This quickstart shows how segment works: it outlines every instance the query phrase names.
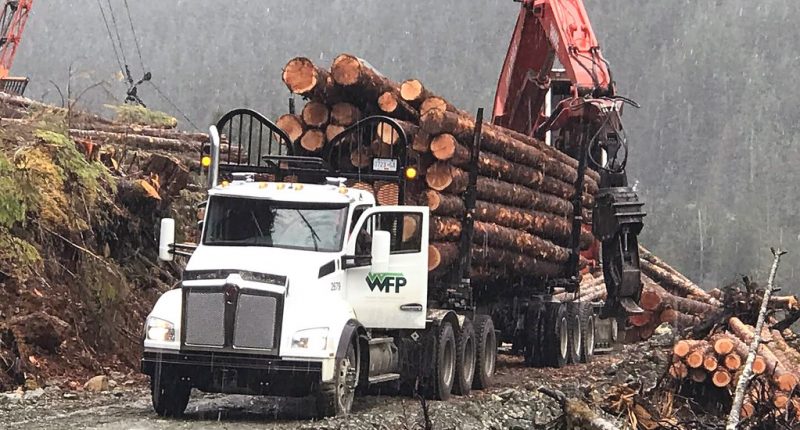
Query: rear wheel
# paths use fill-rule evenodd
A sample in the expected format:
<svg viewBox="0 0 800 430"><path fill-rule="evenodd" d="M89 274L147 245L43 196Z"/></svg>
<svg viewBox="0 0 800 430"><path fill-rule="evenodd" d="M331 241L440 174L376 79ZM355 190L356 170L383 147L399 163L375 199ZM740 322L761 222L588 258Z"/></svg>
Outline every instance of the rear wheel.
<svg viewBox="0 0 800 430"><path fill-rule="evenodd" d="M476 389L484 389L490 387L494 378L497 350L497 344L494 326L491 318L486 315L478 315L475 319L476 347L476 361L475 374L472 386Z"/></svg>
<svg viewBox="0 0 800 430"><path fill-rule="evenodd" d="M580 363L589 363L593 357L595 341L595 316L593 306L589 303L580 303L580 316L582 323L582 327L581 327L583 342L580 351Z"/></svg>
<svg viewBox="0 0 800 430"><path fill-rule="evenodd" d="M475 339L475 334L472 323L469 319L465 319L461 328L458 338L457 353L456 372L453 392L458 395L468 395L471 390L475 373L476 354Z"/></svg>
<svg viewBox="0 0 800 430"><path fill-rule="evenodd" d="M351 340L345 353L342 358L337 359L334 371L334 380L321 386L317 398L317 413L322 417L343 416L349 414L352 406L358 379L359 369L358 356L356 350L355 340Z"/></svg>
<svg viewBox="0 0 800 430"><path fill-rule="evenodd" d="M152 403L155 411L159 416L166 417L178 417L182 416L188 404L191 391L191 387L173 379L151 377L151 387Z"/></svg>
<svg viewBox="0 0 800 430"><path fill-rule="evenodd" d="M581 354L583 346L584 337L583 326L585 325L582 320L581 309L584 302L572 302L567 304L568 342L568 363L573 364L578 364L581 360Z"/></svg>
<svg viewBox="0 0 800 430"><path fill-rule="evenodd" d="M569 350L568 321L566 307L564 303L555 302L546 303L545 327L543 339L545 359L545 364L552 367L561 368L567 363Z"/></svg>
<svg viewBox="0 0 800 430"><path fill-rule="evenodd" d="M454 333L452 325L448 322L442 322L438 332L436 349L435 372L431 389L431 397L436 400L447 400L450 398L454 383L456 372L457 353Z"/></svg>

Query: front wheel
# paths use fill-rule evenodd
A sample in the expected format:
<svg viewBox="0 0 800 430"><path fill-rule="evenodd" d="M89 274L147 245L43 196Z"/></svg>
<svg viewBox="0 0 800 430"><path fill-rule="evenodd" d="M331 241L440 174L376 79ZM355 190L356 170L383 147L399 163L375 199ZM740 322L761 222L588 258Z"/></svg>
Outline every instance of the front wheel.
<svg viewBox="0 0 800 430"><path fill-rule="evenodd" d="M359 365L358 358L354 339L349 344L347 349L343 357L337 359L334 371L334 380L321 386L317 398L317 412L319 416L324 417L343 416L350 413L355 395L355 391L359 374Z"/></svg>
<svg viewBox="0 0 800 430"><path fill-rule="evenodd" d="M180 417L184 412L187 406L191 392L191 387L172 380L153 377L151 380L151 387L152 403L155 411L159 416L166 417Z"/></svg>

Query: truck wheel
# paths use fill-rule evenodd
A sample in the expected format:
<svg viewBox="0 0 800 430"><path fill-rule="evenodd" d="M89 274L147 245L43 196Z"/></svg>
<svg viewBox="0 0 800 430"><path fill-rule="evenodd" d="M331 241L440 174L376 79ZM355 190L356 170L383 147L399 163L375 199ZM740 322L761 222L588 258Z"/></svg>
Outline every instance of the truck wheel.
<svg viewBox="0 0 800 430"><path fill-rule="evenodd" d="M584 324L582 320L581 309L584 302L572 302L566 304L567 308L568 336L568 364L578 364L581 360L581 353L583 346L584 337L583 328Z"/></svg>
<svg viewBox="0 0 800 430"><path fill-rule="evenodd" d="M442 322L437 334L435 364L435 372L431 389L431 397L436 400L449 400L453 388L456 372L457 353L454 333L452 325L448 322Z"/></svg>
<svg viewBox="0 0 800 430"><path fill-rule="evenodd" d="M191 391L191 387L174 380L153 377L151 380L151 391L153 408L158 415L164 417L181 417L187 407Z"/></svg>
<svg viewBox="0 0 800 430"><path fill-rule="evenodd" d="M478 315L475 319L476 347L476 360L475 375L473 381L473 389L485 389L490 387L495 373L495 368L497 353L497 344L494 326L491 318L486 315Z"/></svg>
<svg viewBox="0 0 800 430"><path fill-rule="evenodd" d="M476 355L475 338L475 334L472 323L469 319L465 319L461 328L457 348L457 357L455 381L453 391L455 394L464 396L469 394L472 387L475 370Z"/></svg>
<svg viewBox="0 0 800 430"><path fill-rule="evenodd" d="M349 344L344 356L337 360L334 371L334 380L321 386L317 398L317 413L322 417L343 416L349 414L352 406L359 374L359 364L355 344L356 340L354 338Z"/></svg>
<svg viewBox="0 0 800 430"><path fill-rule="evenodd" d="M580 304L580 316L582 324L581 329L583 342L580 351L580 363L589 363L593 357L595 341L595 316L593 306L589 303L584 302Z"/></svg>
<svg viewBox="0 0 800 430"><path fill-rule="evenodd" d="M568 324L567 313L565 304L558 302L546 302L545 328L542 343L544 346L545 364L551 367L560 368L566 364L568 357L569 347Z"/></svg>
<svg viewBox="0 0 800 430"><path fill-rule="evenodd" d="M541 366L542 360L542 345L541 340L543 317L543 307L541 302L537 302L529 304L526 314L525 327L525 337L526 341L525 356L525 364L529 367L536 367Z"/></svg>

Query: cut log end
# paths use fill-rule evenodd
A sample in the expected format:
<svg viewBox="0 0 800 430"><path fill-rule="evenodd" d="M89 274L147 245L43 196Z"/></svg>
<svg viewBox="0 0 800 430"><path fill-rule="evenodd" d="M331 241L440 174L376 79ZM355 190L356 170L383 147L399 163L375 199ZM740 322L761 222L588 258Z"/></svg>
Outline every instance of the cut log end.
<svg viewBox="0 0 800 430"><path fill-rule="evenodd" d="M679 361L675 361L670 367L669 372L672 377L676 379L683 379L687 377L689 372L685 364Z"/></svg>
<svg viewBox="0 0 800 430"><path fill-rule="evenodd" d="M640 302L640 306L644 309L650 311L655 311L659 309L661 305L662 301L661 297L654 291L650 290L644 290L641 295Z"/></svg>
<svg viewBox="0 0 800 430"><path fill-rule="evenodd" d="M302 110L302 118L306 125L313 127L322 128L329 122L330 109L324 104L319 102L309 101Z"/></svg>
<svg viewBox="0 0 800 430"><path fill-rule="evenodd" d="M691 344L684 340L682 340L677 342L673 349L673 353L677 356L681 358L686 357L689 353L691 349Z"/></svg>
<svg viewBox="0 0 800 430"><path fill-rule="evenodd" d="M448 160L453 157L459 144L455 137L450 134L442 134L435 137L430 144L430 150L436 159L441 160Z"/></svg>
<svg viewBox="0 0 800 430"><path fill-rule="evenodd" d="M415 79L410 79L403 82L400 87L400 95L402 99L411 102L417 101L421 99L425 92L424 86L419 80Z"/></svg>
<svg viewBox="0 0 800 430"><path fill-rule="evenodd" d="M708 355L704 358L703 363L703 368L707 371L711 372L717 370L717 369L719 365L718 361L716 357L712 355Z"/></svg>
<svg viewBox="0 0 800 430"><path fill-rule="evenodd" d="M397 132L391 124L385 122L381 122L377 127L377 135L380 141L388 145L394 145L398 141L400 137L400 133Z"/></svg>
<svg viewBox="0 0 800 430"><path fill-rule="evenodd" d="M703 367L704 358L704 354L700 351L693 351L685 358L687 366L694 369Z"/></svg>
<svg viewBox="0 0 800 430"><path fill-rule="evenodd" d="M731 339L726 337L722 337L714 342L714 349L717 354L723 355L727 355L731 353L734 349L735 345Z"/></svg>
<svg viewBox="0 0 800 430"><path fill-rule="evenodd" d="M384 92L378 99L378 106L380 110L386 113L394 113L397 109L399 104L397 99L395 95L390 92Z"/></svg>
<svg viewBox="0 0 800 430"><path fill-rule="evenodd" d="M444 190L450 186L453 181L453 175L451 167L447 164L443 163L435 163L427 169L426 176L426 183L432 190L440 191Z"/></svg>
<svg viewBox="0 0 800 430"><path fill-rule="evenodd" d="M371 163L372 159L372 155L370 147L366 146L359 146L353 149L350 156L350 160L352 165L358 168L364 168L368 167Z"/></svg>
<svg viewBox="0 0 800 430"><path fill-rule="evenodd" d="M721 388L726 387L731 384L732 379L731 374L727 371L719 369L714 372L712 378L712 382L715 386Z"/></svg>
<svg viewBox="0 0 800 430"><path fill-rule="evenodd" d="M326 142L326 137L322 130L312 129L307 131L303 135L300 140L300 146L306 150L313 153L321 150L324 146Z"/></svg>
<svg viewBox="0 0 800 430"><path fill-rule="evenodd" d="M785 373L777 377L777 383L780 390L789 392L793 390L798 383L798 379L794 374L790 373Z"/></svg>
<svg viewBox="0 0 800 430"><path fill-rule="evenodd" d="M708 376L708 373L702 369L691 369L689 372L690 379L695 382L698 383L702 383L706 381Z"/></svg>
<svg viewBox="0 0 800 430"><path fill-rule="evenodd" d="M345 127L339 125L331 124L326 127L326 131L325 132L327 141L330 142L345 130Z"/></svg>
<svg viewBox="0 0 800 430"><path fill-rule="evenodd" d="M343 102L334 104L331 109L330 118L331 123L341 126L350 126L359 120L360 116L360 111L352 104Z"/></svg>
<svg viewBox="0 0 800 430"><path fill-rule="evenodd" d="M447 108L447 102L443 99L439 97L428 97L422 104L420 110L420 115L424 115L431 111L436 110L444 112Z"/></svg>
<svg viewBox="0 0 800 430"><path fill-rule="evenodd" d="M767 364L764 358L760 356L756 356L752 365L753 372L757 375L761 375L765 373L767 369ZM740 360L741 363L741 357Z"/></svg>
<svg viewBox="0 0 800 430"><path fill-rule="evenodd" d="M286 114L279 117L276 123L277 126L286 133L292 142L296 142L304 133L304 125L301 119L296 115Z"/></svg>
<svg viewBox="0 0 800 430"><path fill-rule="evenodd" d="M733 353L734 354L727 354L724 358L723 364L728 370L733 371L737 371L741 367L742 363L741 357L737 354ZM755 363L754 361L753 366L755 372Z"/></svg>
<svg viewBox="0 0 800 430"><path fill-rule="evenodd" d="M355 85L360 79L362 65L359 59L349 54L341 54L335 58L331 70L334 81L339 84L345 86Z"/></svg>
<svg viewBox="0 0 800 430"><path fill-rule="evenodd" d="M652 313L648 312L643 312L643 313L631 315L628 319L631 324L636 327L643 327L651 323L653 318Z"/></svg>
<svg viewBox="0 0 800 430"><path fill-rule="evenodd" d="M314 65L308 58L301 57L297 57L288 62L283 71L282 79L292 93L301 94L311 91L317 84L319 78Z"/></svg>

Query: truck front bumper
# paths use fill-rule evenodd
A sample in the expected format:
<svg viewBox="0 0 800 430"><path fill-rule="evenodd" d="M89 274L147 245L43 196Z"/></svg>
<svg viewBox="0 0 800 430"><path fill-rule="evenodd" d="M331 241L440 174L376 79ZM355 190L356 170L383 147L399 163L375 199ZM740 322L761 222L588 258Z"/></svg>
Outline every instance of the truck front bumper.
<svg viewBox="0 0 800 430"><path fill-rule="evenodd" d="M206 392L237 394L292 396L302 397L311 393L320 384L322 376L322 362L293 360L287 360L275 357L268 357L239 354L204 352L186 352L182 351L166 352L145 351L141 363L141 371L152 378L170 381L181 381Z"/></svg>

